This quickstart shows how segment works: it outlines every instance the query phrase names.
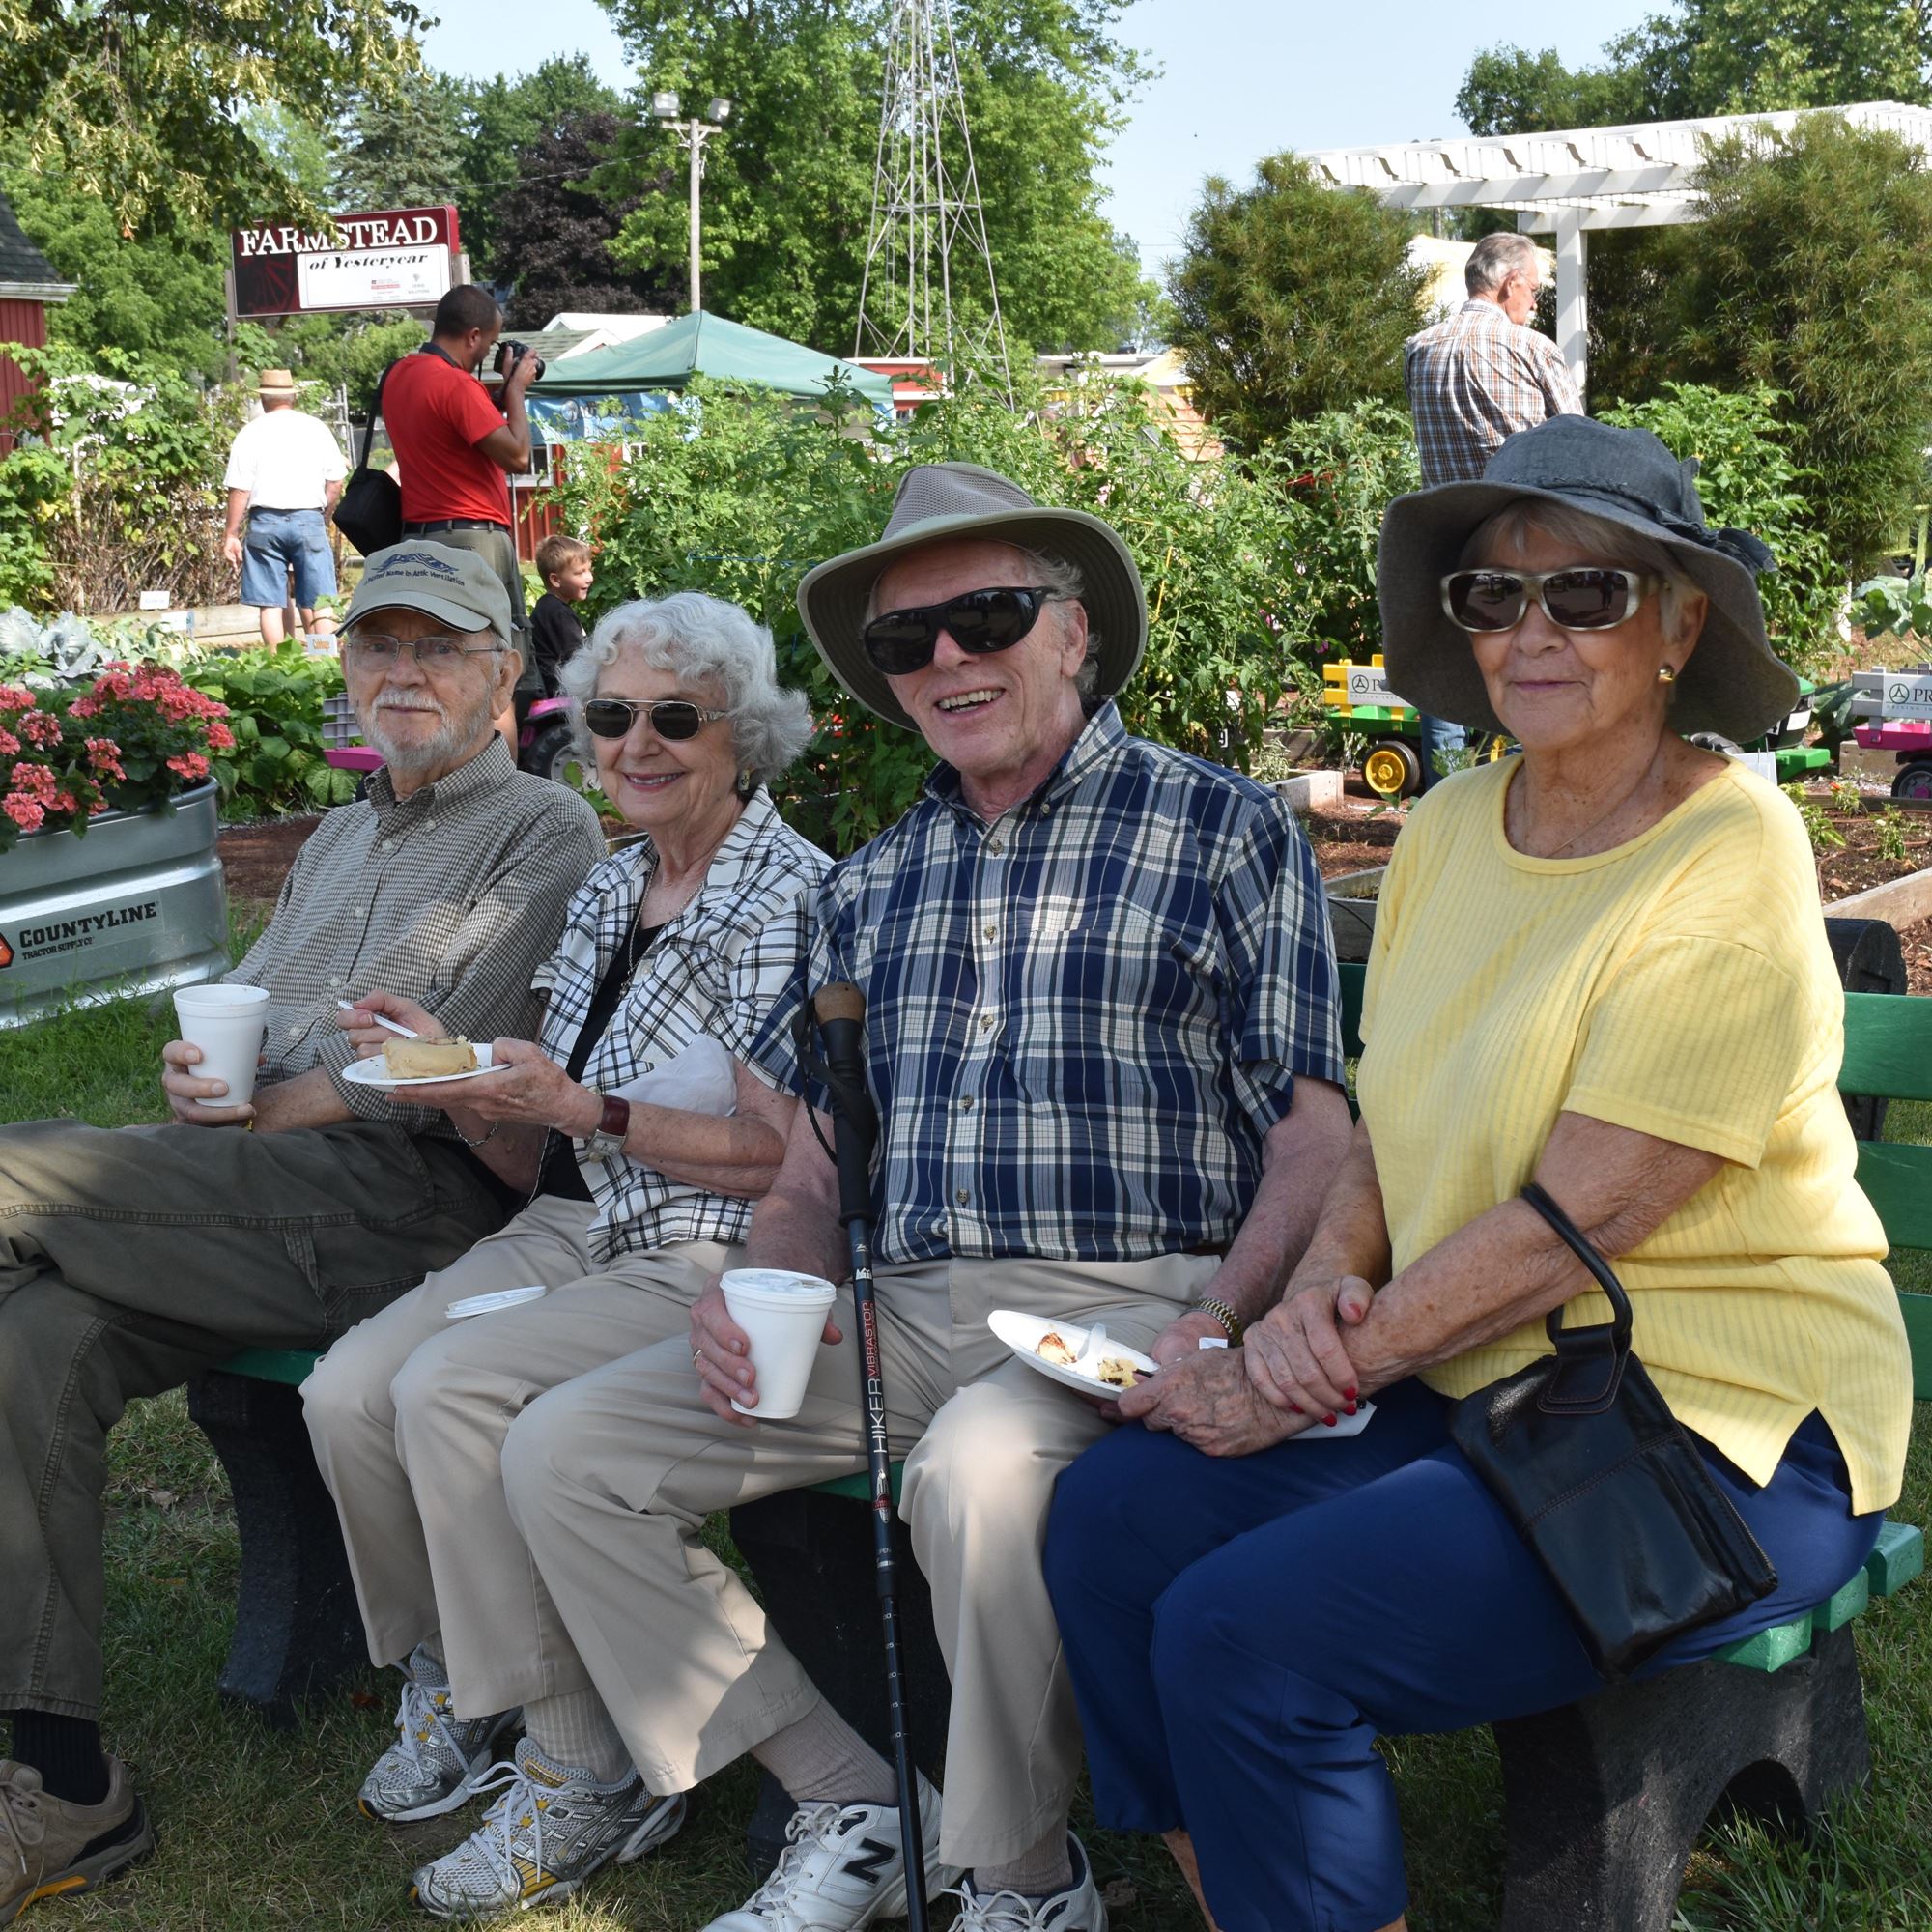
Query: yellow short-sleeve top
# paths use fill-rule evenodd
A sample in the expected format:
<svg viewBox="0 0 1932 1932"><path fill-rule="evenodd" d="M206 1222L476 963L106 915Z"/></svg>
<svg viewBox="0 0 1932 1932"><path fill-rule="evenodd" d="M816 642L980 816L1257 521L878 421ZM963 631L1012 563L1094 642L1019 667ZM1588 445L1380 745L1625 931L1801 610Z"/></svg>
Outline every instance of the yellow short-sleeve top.
<svg viewBox="0 0 1932 1932"><path fill-rule="evenodd" d="M1559 1112L1573 1111L1720 1155L1727 1164L1645 1242L1614 1263L1634 1307L1634 1346L1676 1415L1761 1485L1769 1480L1792 1433L1815 1408L1841 1445L1859 1513L1889 1505L1899 1494L1912 1409L1909 1351L1878 1218L1855 1181L1856 1147L1834 1086L1842 1056L1842 992L1823 927L1811 856L1797 812L1772 786L1733 764L1638 838L1600 855L1549 861L1516 853L1505 837L1503 807L1518 758L1446 780L1411 810L1383 881L1365 992L1358 1098L1370 1131L1397 1270L1531 1179ZM1461 1398L1549 1352L1540 1320L1424 1373L1438 1392ZM1593 1289L1568 1305L1571 1322L1607 1321L1607 1304Z"/></svg>

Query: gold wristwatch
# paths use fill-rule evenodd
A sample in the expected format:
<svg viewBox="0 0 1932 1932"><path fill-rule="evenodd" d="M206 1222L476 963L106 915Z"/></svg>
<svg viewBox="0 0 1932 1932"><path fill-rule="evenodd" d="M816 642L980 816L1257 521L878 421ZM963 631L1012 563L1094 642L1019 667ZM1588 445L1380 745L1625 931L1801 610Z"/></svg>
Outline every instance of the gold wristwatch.
<svg viewBox="0 0 1932 1932"><path fill-rule="evenodd" d="M1210 1297L1202 1297L1192 1304L1189 1312L1204 1312L1211 1316L1226 1331L1230 1346L1241 1347L1244 1334L1244 1324L1232 1306L1224 1301Z"/></svg>

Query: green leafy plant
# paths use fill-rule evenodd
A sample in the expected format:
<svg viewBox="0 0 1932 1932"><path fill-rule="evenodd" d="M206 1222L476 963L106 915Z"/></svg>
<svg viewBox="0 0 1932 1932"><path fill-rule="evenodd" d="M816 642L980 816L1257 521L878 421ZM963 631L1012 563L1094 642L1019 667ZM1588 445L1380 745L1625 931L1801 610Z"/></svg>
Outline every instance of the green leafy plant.
<svg viewBox="0 0 1932 1932"><path fill-rule="evenodd" d="M244 399L240 387L205 392L160 362L107 348L90 355L59 345L36 350L10 344L7 355L42 386L16 409L14 427L33 437L0 461L0 601L42 611L110 611L133 608L141 592L160 587L185 606L212 602L232 581L221 553L218 480L227 444L243 416Z"/></svg>
<svg viewBox="0 0 1932 1932"><path fill-rule="evenodd" d="M1801 783L1794 781L1783 785L1781 789L1797 810L1814 853L1843 848L1847 842L1845 837L1832 821L1825 806L1807 796Z"/></svg>
<svg viewBox="0 0 1932 1932"><path fill-rule="evenodd" d="M333 657L307 655L298 644L286 643L278 649L211 654L186 668L186 680L197 690L226 706L234 738L233 753L214 761L214 775L221 784L224 815L251 817L318 810L354 798L355 775L327 765L324 753L324 700L343 689L339 668Z"/></svg>
<svg viewBox="0 0 1932 1932"><path fill-rule="evenodd" d="M1878 858L1889 864L1903 864L1909 853L1903 815L1895 807L1889 807L1878 818L1875 851Z"/></svg>
<svg viewBox="0 0 1932 1932"><path fill-rule="evenodd" d="M1923 573L1909 579L1893 575L1881 575L1860 583L1852 593L1852 616L1870 639L1882 635L1932 637L1932 588Z"/></svg>

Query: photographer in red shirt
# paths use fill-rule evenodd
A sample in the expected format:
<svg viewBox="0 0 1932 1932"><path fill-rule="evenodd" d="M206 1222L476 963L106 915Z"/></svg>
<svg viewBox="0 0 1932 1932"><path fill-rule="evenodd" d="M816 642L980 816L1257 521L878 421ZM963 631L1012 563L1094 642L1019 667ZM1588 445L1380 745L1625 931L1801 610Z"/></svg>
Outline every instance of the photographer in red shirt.
<svg viewBox="0 0 1932 1932"><path fill-rule="evenodd" d="M421 536L482 554L502 582L510 599L515 642L524 662L519 691L535 677L507 477L527 469L532 448L524 397L543 366L534 355L523 349L506 368L496 399L477 377L496 350L504 318L488 291L469 283L452 288L438 303L430 339L418 352L403 357L387 372L382 410L398 462L405 537ZM497 723L515 755L517 724L508 711Z"/></svg>

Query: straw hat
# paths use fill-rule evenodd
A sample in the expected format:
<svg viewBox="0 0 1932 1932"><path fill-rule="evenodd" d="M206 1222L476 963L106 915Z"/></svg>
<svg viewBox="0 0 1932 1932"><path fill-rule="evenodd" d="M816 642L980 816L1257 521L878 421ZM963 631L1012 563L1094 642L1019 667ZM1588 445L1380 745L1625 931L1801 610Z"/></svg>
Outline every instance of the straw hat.
<svg viewBox="0 0 1932 1932"><path fill-rule="evenodd" d="M283 395L294 396L297 392L297 385L291 371L286 369L265 369L260 374L258 382L258 395Z"/></svg>
<svg viewBox="0 0 1932 1932"><path fill-rule="evenodd" d="M867 600L881 573L902 554L938 541L973 539L1007 543L1058 556L1080 571L1090 630L1098 635L1096 696L1112 696L1130 680L1145 649L1148 626L1146 598L1132 555L1111 526L1084 511L1039 506L1020 487L987 469L962 462L916 466L901 482L881 539L814 567L800 583L797 605L822 661L844 688L875 713L909 729L915 726L865 652L861 638Z"/></svg>
<svg viewBox="0 0 1932 1932"><path fill-rule="evenodd" d="M1769 646L1756 577L1776 563L1770 550L1747 531L1709 526L1695 486L1696 459L1678 460L1654 434L1564 413L1506 439L1478 480L1453 483L1399 497L1387 509L1380 536L1378 576L1388 688L1431 715L1490 731L1500 731L1469 639L1441 607L1440 579L1457 568L1465 542L1488 518L1514 502L1538 501L1568 506L1667 547L1679 571L1710 600L1702 634L1676 683L1669 725L1681 733L1715 731L1741 743L1755 738L1791 711L1800 696L1798 679Z"/></svg>

